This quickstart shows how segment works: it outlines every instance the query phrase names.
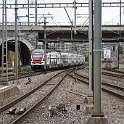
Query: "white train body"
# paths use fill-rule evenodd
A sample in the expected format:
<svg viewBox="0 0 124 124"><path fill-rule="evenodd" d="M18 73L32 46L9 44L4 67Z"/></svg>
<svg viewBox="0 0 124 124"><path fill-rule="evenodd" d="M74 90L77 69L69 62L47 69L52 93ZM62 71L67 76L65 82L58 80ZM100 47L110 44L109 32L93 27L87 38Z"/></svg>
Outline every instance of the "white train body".
<svg viewBox="0 0 124 124"><path fill-rule="evenodd" d="M47 69L54 68L59 68L71 66L80 65L85 63L85 57L82 55L78 54L66 53L62 52L58 52L54 51L56 52L48 52L46 55L46 65ZM44 50L42 49L37 49L33 51L32 50L31 57L31 67L33 70L38 69L44 69L45 62L44 59Z"/></svg>

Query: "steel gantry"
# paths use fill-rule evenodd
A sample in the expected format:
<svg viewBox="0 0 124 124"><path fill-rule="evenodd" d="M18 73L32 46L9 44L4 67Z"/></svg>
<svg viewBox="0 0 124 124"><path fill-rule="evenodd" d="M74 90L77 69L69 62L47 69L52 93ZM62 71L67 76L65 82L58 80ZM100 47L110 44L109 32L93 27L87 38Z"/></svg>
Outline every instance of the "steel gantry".
<svg viewBox="0 0 124 124"><path fill-rule="evenodd" d="M7 6L6 1L7 0L3 0L2 15L2 76L1 81L7 80L5 81L7 82L3 84L8 84L8 65L7 54L8 50L7 45L7 9L6 4Z"/></svg>
<svg viewBox="0 0 124 124"><path fill-rule="evenodd" d="M37 17L38 13L37 10L43 8L74 8L74 12L76 15L76 8L83 7L83 8L86 7L88 8L89 7L89 3L87 2L81 3L77 3L76 0L73 1L75 2L69 3L37 3L37 0L35 0L35 2L34 3L30 3L29 0L27 0L27 3L17 3L18 9L27 9L28 11L27 15L26 16L28 19L28 26L29 24L30 13L29 15L30 11L30 9L33 9L34 7L35 11L35 23L37 26ZM101 5L103 7L120 7L120 25L121 23L121 7L124 7L124 2L121 1L121 0L118 2L102 2ZM7 3L6 5L7 9L15 9L15 3ZM76 29L76 16L74 16L74 26ZM2 9L3 5L4 4L0 4L0 9ZM76 34L76 30L74 28L74 30Z"/></svg>
<svg viewBox="0 0 124 124"><path fill-rule="evenodd" d="M62 8L67 7L65 8L70 8L74 7L74 3L37 3L37 8ZM29 3L21 3L23 4L19 3L18 2L18 7L19 9L23 9L26 8L24 9L31 8L36 8L35 4L36 2L34 4L27 2ZM120 2L103 2L102 5L102 7L120 7ZM76 3L76 7L89 7L89 3ZM14 9L15 8L15 4L13 3L8 3L7 6L8 9ZM121 2L121 7L124 7L124 2ZM4 5L0 4L0 8L2 8L2 6Z"/></svg>

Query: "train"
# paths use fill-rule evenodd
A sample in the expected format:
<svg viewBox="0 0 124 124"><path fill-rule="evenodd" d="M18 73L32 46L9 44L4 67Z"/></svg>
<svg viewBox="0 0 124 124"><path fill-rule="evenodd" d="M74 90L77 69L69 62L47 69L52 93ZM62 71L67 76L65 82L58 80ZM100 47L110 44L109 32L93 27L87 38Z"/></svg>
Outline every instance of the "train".
<svg viewBox="0 0 124 124"><path fill-rule="evenodd" d="M46 62L45 61L45 57L44 53L45 53L43 49L36 49L32 51L31 54L31 69L34 70L44 70L44 68L47 69L59 68L68 67L74 66L81 65L85 63L85 56L80 54L69 53L65 52L60 52L56 51L46 52ZM46 64L46 67L45 65Z"/></svg>

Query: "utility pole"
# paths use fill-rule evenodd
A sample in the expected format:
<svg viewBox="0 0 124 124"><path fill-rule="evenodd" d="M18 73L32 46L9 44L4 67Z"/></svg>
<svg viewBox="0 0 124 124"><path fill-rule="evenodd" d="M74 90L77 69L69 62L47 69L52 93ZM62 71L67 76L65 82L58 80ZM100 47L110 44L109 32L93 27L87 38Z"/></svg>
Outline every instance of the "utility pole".
<svg viewBox="0 0 124 124"><path fill-rule="evenodd" d="M37 25L37 0L35 0L35 25Z"/></svg>
<svg viewBox="0 0 124 124"><path fill-rule="evenodd" d="M29 24L29 0L28 1L28 16L27 14L28 18L28 26Z"/></svg>
<svg viewBox="0 0 124 124"><path fill-rule="evenodd" d="M117 67L119 70L119 56L120 52L119 54L120 43L118 46L118 67ZM121 0L120 1L120 28L121 26ZM121 29L119 32L119 42L121 39Z"/></svg>
<svg viewBox="0 0 124 124"><path fill-rule="evenodd" d="M3 4L2 15L2 78L3 80L4 68L4 16L5 10L4 12L5 5L4 4L4 0L3 0Z"/></svg>
<svg viewBox="0 0 124 124"><path fill-rule="evenodd" d="M101 110L101 53L102 49L101 45L102 41L102 33L101 14L102 16L101 10L102 6L101 5L101 0L94 0L94 31L93 40L94 38L93 43L93 62L94 68L93 66L94 74L94 78L93 76L94 82L93 80L94 84L94 88L93 93L94 97L93 102L94 108L92 114L87 123L90 124L97 124L95 123L104 124L108 124L108 121L106 117L105 119L103 112ZM92 2L91 0L90 2Z"/></svg>
<svg viewBox="0 0 124 124"><path fill-rule="evenodd" d="M120 55L119 56L120 52L120 45L119 43L117 50L117 60L118 58L117 62L118 62L117 67L119 70L119 63L120 57L119 59Z"/></svg>
<svg viewBox="0 0 124 124"><path fill-rule="evenodd" d="M18 41L17 36L18 38L17 33L18 35L17 26L17 9L18 11L17 4L17 0L15 0L15 80L18 80Z"/></svg>
<svg viewBox="0 0 124 124"><path fill-rule="evenodd" d="M89 0L89 96L93 96L93 0Z"/></svg>
<svg viewBox="0 0 124 124"><path fill-rule="evenodd" d="M8 50L7 39L7 13L6 0L3 0L3 4L2 19L2 80L6 78L6 84L8 84L8 65L7 54Z"/></svg>
<svg viewBox="0 0 124 124"><path fill-rule="evenodd" d="M7 36L7 6L6 5L7 5L6 1L8 0L5 0L5 43L6 45L5 44L6 49L5 47L6 51L5 54L6 52L6 61L5 59L6 63L6 80L8 85L8 56L7 58L8 49Z"/></svg>
<svg viewBox="0 0 124 124"><path fill-rule="evenodd" d="M36 50L38 47L38 34L36 37Z"/></svg>
<svg viewBox="0 0 124 124"><path fill-rule="evenodd" d="M120 27L121 25L121 0L120 1Z"/></svg>
<svg viewBox="0 0 124 124"><path fill-rule="evenodd" d="M44 63L45 61L44 69L46 74L47 72L47 67L46 69L47 65L46 58L47 57L46 54L46 42L47 44L46 35L46 17L44 17Z"/></svg>
<svg viewBox="0 0 124 124"><path fill-rule="evenodd" d="M76 0L74 0L74 34L76 34L76 8L77 10L76 4Z"/></svg>
<svg viewBox="0 0 124 124"><path fill-rule="evenodd" d="M102 38L101 23L101 0L94 0L94 50L93 48L94 54L94 112L93 114L97 116L101 115L101 46Z"/></svg>

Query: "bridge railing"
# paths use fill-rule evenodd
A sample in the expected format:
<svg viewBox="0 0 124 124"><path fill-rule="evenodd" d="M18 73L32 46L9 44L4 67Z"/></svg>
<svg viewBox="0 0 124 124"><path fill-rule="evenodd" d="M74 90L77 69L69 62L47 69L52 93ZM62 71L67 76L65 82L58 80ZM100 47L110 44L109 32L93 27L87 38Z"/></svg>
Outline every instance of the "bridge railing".
<svg viewBox="0 0 124 124"><path fill-rule="evenodd" d="M29 25L30 26L35 25L35 22L28 22L30 23L26 22L18 22L18 25L21 25L19 26L24 25L28 26ZM7 26L8 25L12 26L15 25L15 22L7 22ZM36 24L38 25L42 25L44 24L40 22L38 23ZM0 23L1 26L3 24L1 23Z"/></svg>
<svg viewBox="0 0 124 124"><path fill-rule="evenodd" d="M103 25L101 26L105 27L103 26L107 27L106 26L112 27L110 26L115 27L113 26L117 27L116 26L122 27L120 26L124 26L124 25L120 25L119 23L113 22L107 22ZM22 25L26 26L24 25L29 26L27 25L31 26L35 25L35 22L18 22L18 26L24 26ZM15 22L7 22L8 27L10 25L11 26L15 25ZM37 25L39 25L39 26L44 24L42 23L44 22L38 22ZM60 26L64 26L62 23ZM65 26L68 26L68 24L65 24ZM1 23L0 23L1 26L3 24ZM88 26L87 24L86 27ZM50 25L50 24L49 23L49 25Z"/></svg>

